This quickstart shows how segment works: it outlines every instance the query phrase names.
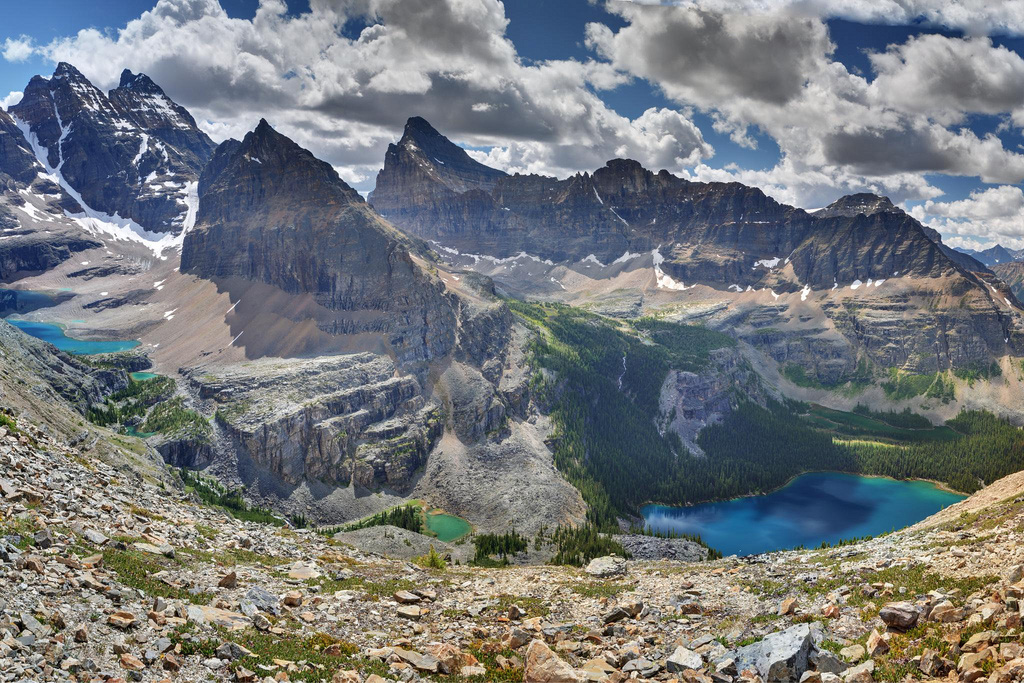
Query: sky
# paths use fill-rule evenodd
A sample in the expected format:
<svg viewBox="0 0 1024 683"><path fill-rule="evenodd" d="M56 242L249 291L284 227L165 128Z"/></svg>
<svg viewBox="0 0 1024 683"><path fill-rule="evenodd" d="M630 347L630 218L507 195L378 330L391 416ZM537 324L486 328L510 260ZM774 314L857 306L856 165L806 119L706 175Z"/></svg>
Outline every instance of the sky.
<svg viewBox="0 0 1024 683"><path fill-rule="evenodd" d="M191 112L215 141L242 137L262 118L335 166L346 181L364 193L372 188L388 144L398 140L407 117L420 115L482 162L512 172L565 176L595 170L614 157L627 157L696 181L737 181L757 186L779 201L813 210L847 193L868 191L888 196L957 247L1024 246L1024 0L318 0L35 0L8 6L0 33L0 105L13 105L33 74L50 75L58 61L71 62L101 89L116 87L122 68L146 73Z"/></svg>

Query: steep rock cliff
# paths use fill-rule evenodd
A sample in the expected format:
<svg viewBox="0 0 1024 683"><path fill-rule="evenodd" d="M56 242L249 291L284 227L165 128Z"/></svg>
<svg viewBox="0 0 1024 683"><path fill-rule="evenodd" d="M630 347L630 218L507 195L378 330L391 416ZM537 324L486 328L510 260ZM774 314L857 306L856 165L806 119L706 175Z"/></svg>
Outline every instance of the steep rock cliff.
<svg viewBox="0 0 1024 683"><path fill-rule="evenodd" d="M333 334L376 334L384 336L401 360L426 360L447 354L455 342L455 313L440 281L418 263L410 252L411 243L370 209L361 197L339 178L335 170L263 122L241 142L223 143L200 178L200 200L197 225L184 239L181 270L209 278L241 278L271 284L289 293L310 293L318 304L337 313L335 320L320 323L321 329Z"/></svg>

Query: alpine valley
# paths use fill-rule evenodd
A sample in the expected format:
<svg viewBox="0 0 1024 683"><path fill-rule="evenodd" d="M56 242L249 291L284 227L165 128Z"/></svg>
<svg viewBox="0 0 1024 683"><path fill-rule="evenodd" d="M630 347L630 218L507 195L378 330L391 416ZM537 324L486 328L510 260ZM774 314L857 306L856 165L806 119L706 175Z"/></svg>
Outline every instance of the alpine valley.
<svg viewBox="0 0 1024 683"><path fill-rule="evenodd" d="M780 204L753 186L690 181L624 158L567 178L507 174L477 161L416 115L387 152L373 192L365 199L328 165L262 120L243 139L214 144L191 116L146 75L123 71L118 88L103 93L71 64L60 63L50 78L33 77L18 104L0 114L0 262L4 407L12 417L47 425L54 435L102 454L166 467L188 485L244 510L324 529L399 520L412 503L431 523L481 534L616 533L617 542L643 545L643 506L695 504L772 491L802 473L821 470L934 481L965 495L1023 467L1024 318L1019 263L959 252L883 196L850 194L815 212ZM671 552L707 554L697 539L675 539ZM522 561L547 561L558 552L539 543ZM23 332L67 345L68 353ZM367 531L366 544L387 540Z"/></svg>

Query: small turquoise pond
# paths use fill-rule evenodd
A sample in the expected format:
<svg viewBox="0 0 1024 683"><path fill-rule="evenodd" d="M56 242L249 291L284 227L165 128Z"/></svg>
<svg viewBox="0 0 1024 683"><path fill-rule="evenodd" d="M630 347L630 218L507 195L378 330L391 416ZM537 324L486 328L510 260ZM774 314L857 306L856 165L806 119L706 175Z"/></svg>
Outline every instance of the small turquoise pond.
<svg viewBox="0 0 1024 683"><path fill-rule="evenodd" d="M801 546L811 548L849 538L876 535L913 524L965 497L942 490L927 482L905 481L837 473L811 473L797 477L784 487L769 494L687 507L648 505L641 510L646 524L656 531L699 534L707 544L727 555L748 555Z"/></svg>
<svg viewBox="0 0 1024 683"><path fill-rule="evenodd" d="M453 541L461 537L470 532L472 528L469 522L459 517L442 513L433 514L427 512L426 517L427 528L437 536L438 540L445 542Z"/></svg>
<svg viewBox="0 0 1024 683"><path fill-rule="evenodd" d="M158 374L150 372L132 372L128 374L132 380L139 381L144 381L153 379L159 376Z"/></svg>
<svg viewBox="0 0 1024 683"><path fill-rule="evenodd" d="M77 355L83 355L118 352L128 350L139 346L140 342L136 341L103 341L81 340L66 336L62 328L54 324L20 320L8 320L8 322L30 335L52 344L61 350Z"/></svg>

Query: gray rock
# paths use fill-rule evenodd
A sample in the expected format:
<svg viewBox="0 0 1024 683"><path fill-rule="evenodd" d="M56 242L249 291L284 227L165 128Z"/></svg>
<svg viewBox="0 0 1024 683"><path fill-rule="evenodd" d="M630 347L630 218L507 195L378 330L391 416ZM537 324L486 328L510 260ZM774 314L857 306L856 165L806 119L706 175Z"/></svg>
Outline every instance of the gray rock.
<svg viewBox="0 0 1024 683"><path fill-rule="evenodd" d="M847 683L873 683L873 673L875 666L873 660L869 660L859 665L848 669L843 676L843 680Z"/></svg>
<svg viewBox="0 0 1024 683"><path fill-rule="evenodd" d="M825 673L840 674L849 667L831 652L814 650L810 654L808 658L809 662L818 673Z"/></svg>
<svg viewBox="0 0 1024 683"><path fill-rule="evenodd" d="M808 659L812 646L811 628L806 624L799 624L785 630L768 635L763 640L735 650L732 654L737 670L756 669L766 683L797 683L803 673L808 667Z"/></svg>
<svg viewBox="0 0 1024 683"><path fill-rule="evenodd" d="M217 648L216 653L217 657L226 661L231 661L244 658L248 656L252 653L244 647L233 642L224 642Z"/></svg>
<svg viewBox="0 0 1024 683"><path fill-rule="evenodd" d="M52 532L48 527L37 532L33 535L33 539L36 546L43 549L50 548L53 544L55 539L54 538Z"/></svg>
<svg viewBox="0 0 1024 683"><path fill-rule="evenodd" d="M660 670L660 665L645 658L637 658L627 662L622 669L622 673L629 674L635 671L643 678L649 678L655 676Z"/></svg>
<svg viewBox="0 0 1024 683"><path fill-rule="evenodd" d="M88 541L96 545L103 545L107 543L109 539L103 534L95 530L87 530L81 535Z"/></svg>
<svg viewBox="0 0 1024 683"><path fill-rule="evenodd" d="M698 670L703 666L703 661L700 655L680 645L666 661L666 669L672 673L678 673L687 669Z"/></svg>
<svg viewBox="0 0 1024 683"><path fill-rule="evenodd" d="M259 610L275 615L279 614L279 602L278 597L260 586L254 586L247 591L245 595L245 599L253 604Z"/></svg>
<svg viewBox="0 0 1024 683"><path fill-rule="evenodd" d="M610 578L625 575L627 563L624 558L616 556L604 556L592 560L585 569L586 573L597 578Z"/></svg>
<svg viewBox="0 0 1024 683"><path fill-rule="evenodd" d="M886 604L879 612L879 616L889 629L906 630L915 627L920 615L914 604L904 601Z"/></svg>
<svg viewBox="0 0 1024 683"><path fill-rule="evenodd" d="M631 617L628 611L621 607L615 607L604 615L602 619L604 624L611 624Z"/></svg>

